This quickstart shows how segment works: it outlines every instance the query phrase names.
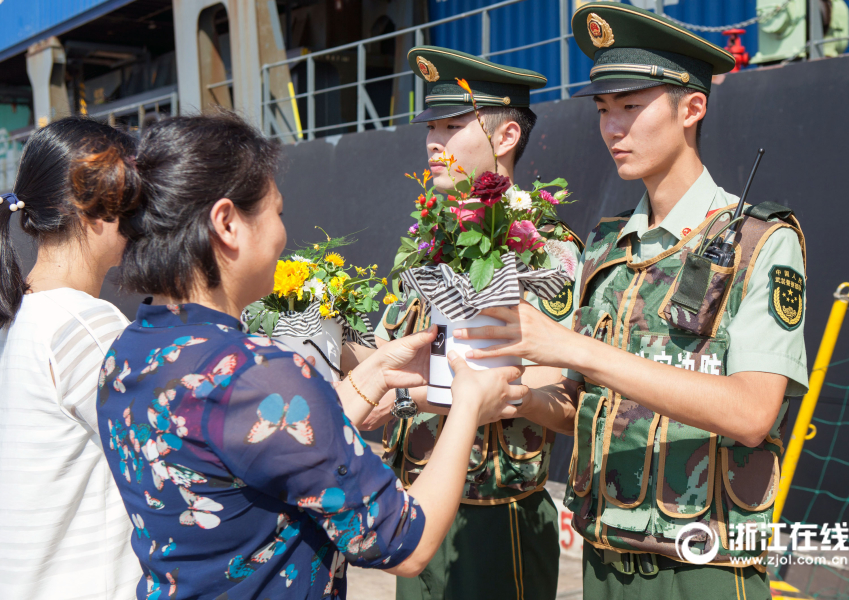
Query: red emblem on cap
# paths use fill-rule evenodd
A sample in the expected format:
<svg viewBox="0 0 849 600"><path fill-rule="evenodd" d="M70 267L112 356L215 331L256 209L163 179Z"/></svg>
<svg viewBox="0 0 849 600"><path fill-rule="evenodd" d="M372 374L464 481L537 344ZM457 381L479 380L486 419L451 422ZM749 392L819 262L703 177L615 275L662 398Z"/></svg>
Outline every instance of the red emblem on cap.
<svg viewBox="0 0 849 600"><path fill-rule="evenodd" d="M429 75L429 71L428 66L424 62L420 62L418 65L420 70L422 74L426 77Z"/></svg>
<svg viewBox="0 0 849 600"><path fill-rule="evenodd" d="M691 228L686 227L682 229L682 236L685 237L691 233Z"/></svg>
<svg viewBox="0 0 849 600"><path fill-rule="evenodd" d="M601 37L602 33L600 25L596 22L591 22L590 25L590 32L593 37Z"/></svg>

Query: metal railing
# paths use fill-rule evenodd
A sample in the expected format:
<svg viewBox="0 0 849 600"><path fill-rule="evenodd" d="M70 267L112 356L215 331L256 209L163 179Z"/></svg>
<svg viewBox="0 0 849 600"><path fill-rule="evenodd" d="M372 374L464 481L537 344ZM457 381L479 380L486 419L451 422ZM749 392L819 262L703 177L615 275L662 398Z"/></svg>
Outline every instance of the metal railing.
<svg viewBox="0 0 849 600"><path fill-rule="evenodd" d="M115 126L118 117L136 115L138 119L138 126L129 128L131 132L141 135L145 125L146 117L149 113L160 114L161 107L169 106L168 115L178 115L178 92L173 88L167 93L151 97L140 97L136 96L137 100L130 98L124 101L118 101L104 105L98 105L99 110L87 111L86 115L94 119L107 121L110 125ZM0 129L0 192L10 191L14 184L20 160L22 147L32 133L36 128L32 127L26 130L10 134L4 129Z"/></svg>
<svg viewBox="0 0 849 600"><path fill-rule="evenodd" d="M480 57L489 58L555 43L560 45L560 85L532 91L532 95L559 91L562 99L569 98L569 88L585 85L590 82L569 83L569 54L568 41L573 35L568 33L571 16L570 0L560 0L560 36L506 50L490 51L490 12L519 3L525 0L505 0L492 5L359 41L263 65L261 71L263 85L262 108L263 131L271 137L293 140L314 139L316 133L356 126L356 131L361 132L369 125L382 130L384 121L391 122L415 115L424 109L424 82L407 69L402 72L366 79L366 47L371 44L412 34L414 46L425 44L424 31L449 23L481 15L482 39ZM367 84L413 76L413 110L380 117L366 88ZM316 96L356 87L357 101L357 119L352 121L316 126ZM316 59L356 49L357 70L356 81L328 87L316 89ZM270 82L272 69L291 68L306 62L306 92L297 94L290 83L288 96L272 98ZM305 98L307 126L302 128L297 101ZM284 103L290 106L292 122L285 118ZM278 116L289 130L281 130Z"/></svg>
<svg viewBox="0 0 849 600"><path fill-rule="evenodd" d="M98 111L88 111L88 116L95 119L105 118L110 125L115 126L117 117L136 114L138 119L138 127L136 131L140 135L143 130L146 116L148 112L153 112L158 115L162 106L169 105L169 115L179 115L178 104L178 91L174 90L169 93L128 103L115 102Z"/></svg>

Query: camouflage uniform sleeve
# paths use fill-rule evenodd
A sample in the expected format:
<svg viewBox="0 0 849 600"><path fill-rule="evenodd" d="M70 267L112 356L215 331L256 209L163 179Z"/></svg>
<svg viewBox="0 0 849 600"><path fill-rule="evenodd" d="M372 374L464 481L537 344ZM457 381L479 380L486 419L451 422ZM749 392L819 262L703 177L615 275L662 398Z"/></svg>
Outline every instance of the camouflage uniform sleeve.
<svg viewBox="0 0 849 600"><path fill-rule="evenodd" d="M764 244L756 260L746 293L737 313L727 327L730 341L726 370L727 374L752 371L780 374L789 378L786 396L802 396L808 388L806 349L803 336L805 316L805 303L804 288L802 295L803 308L800 322L789 325L783 322L772 306L775 289L770 280L774 270L779 266L792 275L793 270L804 280L805 270L802 252L796 232L788 228L783 228L772 234Z"/></svg>

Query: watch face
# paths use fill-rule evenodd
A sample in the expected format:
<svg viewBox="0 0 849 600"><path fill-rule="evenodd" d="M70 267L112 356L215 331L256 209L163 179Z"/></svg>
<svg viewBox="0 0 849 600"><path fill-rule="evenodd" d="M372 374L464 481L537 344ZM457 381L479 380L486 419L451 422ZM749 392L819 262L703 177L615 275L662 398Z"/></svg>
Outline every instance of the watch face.
<svg viewBox="0 0 849 600"><path fill-rule="evenodd" d="M391 412L395 417L404 419L414 417L418 412L417 406L413 400L409 398L404 398L402 399L396 399L396 400Z"/></svg>

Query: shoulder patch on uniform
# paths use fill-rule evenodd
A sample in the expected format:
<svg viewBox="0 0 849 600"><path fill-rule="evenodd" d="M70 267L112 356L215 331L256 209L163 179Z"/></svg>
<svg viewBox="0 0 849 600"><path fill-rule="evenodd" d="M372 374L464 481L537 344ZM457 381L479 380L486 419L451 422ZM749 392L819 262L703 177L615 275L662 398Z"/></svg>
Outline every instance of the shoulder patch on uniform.
<svg viewBox="0 0 849 600"><path fill-rule="evenodd" d="M561 321L571 314L574 306L574 281L568 279L566 283L556 296L550 300L546 300L540 299L540 308L542 312L551 318L557 321Z"/></svg>
<svg viewBox="0 0 849 600"><path fill-rule="evenodd" d="M787 330L793 330L799 327L802 321L804 310L804 301L805 279L800 273L791 267L780 265L774 265L770 271L769 311L779 324Z"/></svg>

